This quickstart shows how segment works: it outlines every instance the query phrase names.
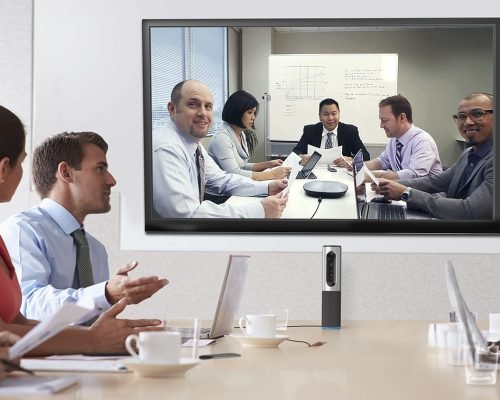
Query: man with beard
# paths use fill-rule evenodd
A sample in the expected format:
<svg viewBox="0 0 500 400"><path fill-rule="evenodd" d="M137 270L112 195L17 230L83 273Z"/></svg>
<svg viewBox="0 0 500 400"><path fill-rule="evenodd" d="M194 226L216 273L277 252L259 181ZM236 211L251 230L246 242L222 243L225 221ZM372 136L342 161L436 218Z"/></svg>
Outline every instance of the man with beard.
<svg viewBox="0 0 500 400"><path fill-rule="evenodd" d="M493 151L494 111L494 103L492 94L482 93L472 93L465 97L459 104L457 114L452 116L456 122L459 131L468 144L468 148L464 151L455 164L443 172L435 176L429 176L408 180L391 181L381 178L378 186L372 183L372 189L389 199L406 201L408 209L417 209L427 212L436 218L449 219L491 219L493 215L494 159ZM446 197L433 195L445 191Z"/></svg>

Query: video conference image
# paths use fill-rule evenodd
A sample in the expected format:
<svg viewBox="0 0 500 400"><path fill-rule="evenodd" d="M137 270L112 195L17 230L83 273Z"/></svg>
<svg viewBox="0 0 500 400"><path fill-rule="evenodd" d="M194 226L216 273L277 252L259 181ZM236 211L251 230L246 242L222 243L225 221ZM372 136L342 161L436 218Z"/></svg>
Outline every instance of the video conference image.
<svg viewBox="0 0 500 400"><path fill-rule="evenodd" d="M228 232L457 233L498 233L495 202L495 114L497 38L497 19L453 20L372 20L267 20L207 21L143 20L145 231Z"/></svg>

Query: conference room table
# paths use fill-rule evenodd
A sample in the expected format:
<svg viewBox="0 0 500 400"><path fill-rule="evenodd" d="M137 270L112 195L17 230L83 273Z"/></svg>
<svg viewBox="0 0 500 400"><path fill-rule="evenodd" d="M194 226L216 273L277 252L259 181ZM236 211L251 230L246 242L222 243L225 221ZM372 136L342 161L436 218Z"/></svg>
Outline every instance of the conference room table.
<svg viewBox="0 0 500 400"><path fill-rule="evenodd" d="M203 360L183 376L155 378L138 377L131 373L80 373L80 383L48 398L63 399L199 399L236 400L257 399L261 400L294 399L376 400L471 399L491 400L500 398L500 384L489 386L473 386L465 384L464 367L447 365L444 350L428 347L427 342L428 325L430 321L343 321L341 329L323 329L310 321L298 323L290 321L290 325L310 325L298 327L290 327L284 332L290 339L306 341L310 343L325 342L322 346L310 347L303 343L285 341L275 348L256 348L244 347L230 335L219 339L214 344L199 348L199 354L210 354L232 352L242 354L237 358ZM31 399L35 397L17 397L17 399Z"/></svg>
<svg viewBox="0 0 500 400"><path fill-rule="evenodd" d="M352 174L344 168L337 167L337 172L332 172L328 171L325 164L320 164L314 168L313 172L317 177L316 181L334 181L344 183L348 188L344 196L337 198L323 198L321 203L318 208L318 198L307 195L303 188L305 183L313 181L312 179L296 179L290 188L289 192L287 205L283 213L282 218L289 219L310 219L314 214L314 219L357 219L356 199ZM242 204L252 202L260 201L262 198L254 197L244 197L232 196L226 201L230 204ZM367 187L368 190L372 191Z"/></svg>

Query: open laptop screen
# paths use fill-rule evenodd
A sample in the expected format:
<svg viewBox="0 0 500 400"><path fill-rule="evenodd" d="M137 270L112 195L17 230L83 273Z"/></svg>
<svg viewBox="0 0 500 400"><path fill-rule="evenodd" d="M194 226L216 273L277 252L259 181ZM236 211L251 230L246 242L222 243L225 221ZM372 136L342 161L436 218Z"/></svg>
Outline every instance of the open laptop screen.
<svg viewBox="0 0 500 400"><path fill-rule="evenodd" d="M230 255L226 272L220 293L219 298L210 333L209 338L217 338L228 334L232 331L240 304L244 287L245 280L248 268L250 256L240 255Z"/></svg>
<svg viewBox="0 0 500 400"><path fill-rule="evenodd" d="M472 355L480 348L487 348L487 342L482 334L465 301L459 287L454 268L451 261L447 261L445 268L447 289L449 298L453 311L455 311L464 325L466 338Z"/></svg>
<svg viewBox="0 0 500 400"><path fill-rule="evenodd" d="M360 149L353 158L352 161L352 171L356 197L356 203L357 215L358 219L363 219L362 214L364 205L366 204L366 186L364 183L365 178L364 174L364 170L363 155Z"/></svg>
<svg viewBox="0 0 500 400"><path fill-rule="evenodd" d="M322 156L319 152L315 151L310 157L306 164L304 165L299 174L302 175L303 178L307 178L311 173L314 168Z"/></svg>

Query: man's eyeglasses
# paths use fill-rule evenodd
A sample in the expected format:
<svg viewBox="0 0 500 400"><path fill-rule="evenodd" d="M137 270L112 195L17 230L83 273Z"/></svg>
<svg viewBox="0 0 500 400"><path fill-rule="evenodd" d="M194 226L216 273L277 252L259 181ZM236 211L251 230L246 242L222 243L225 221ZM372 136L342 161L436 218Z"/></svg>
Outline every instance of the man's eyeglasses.
<svg viewBox="0 0 500 400"><path fill-rule="evenodd" d="M494 110L473 109L468 113L459 113L452 115L452 118L458 123L464 123L467 119L469 116L472 121L477 122L478 122L482 121L485 117L487 113L493 113Z"/></svg>

